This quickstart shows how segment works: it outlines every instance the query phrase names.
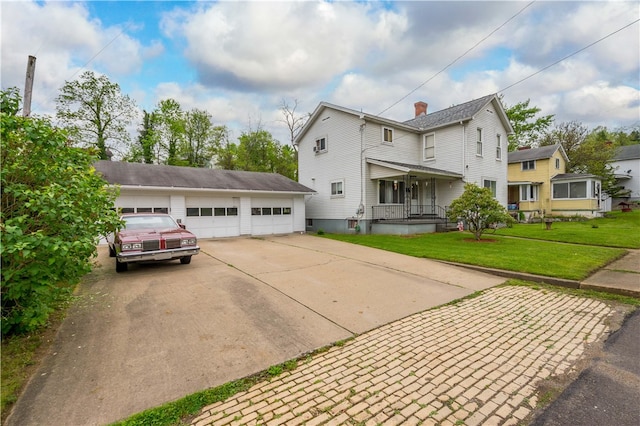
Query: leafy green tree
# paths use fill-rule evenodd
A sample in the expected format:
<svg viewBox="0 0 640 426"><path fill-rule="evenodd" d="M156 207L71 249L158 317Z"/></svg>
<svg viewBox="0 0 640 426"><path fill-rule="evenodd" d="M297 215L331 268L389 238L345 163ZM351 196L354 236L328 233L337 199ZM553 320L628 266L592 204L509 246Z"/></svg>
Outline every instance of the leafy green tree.
<svg viewBox="0 0 640 426"><path fill-rule="evenodd" d="M209 167L215 154L219 151L222 145L223 138L226 138L228 133L225 126L214 126L212 122L212 118L210 114L203 110L193 109L185 114L185 134L184 145L182 151L182 155L187 161L189 166L194 167Z"/></svg>
<svg viewBox="0 0 640 426"><path fill-rule="evenodd" d="M180 148L184 144L185 132L185 124L184 113L179 103L173 99L161 100L154 113L157 115L159 124L159 147L162 151L158 156L160 162L170 165L185 165L186 162L181 160L179 156Z"/></svg>
<svg viewBox="0 0 640 426"><path fill-rule="evenodd" d="M508 151L511 152L522 146L531 146L536 145L540 137L553 122L555 115L537 116L541 109L534 106L530 106L530 98L525 101L521 102L509 107L505 106L505 112L514 130L513 134L509 136L509 140Z"/></svg>
<svg viewBox="0 0 640 426"><path fill-rule="evenodd" d="M256 131L243 132L239 138L239 144L237 154L237 163L240 170L263 172L275 172L279 148L279 143L273 139L272 135L267 130L254 130Z"/></svg>
<svg viewBox="0 0 640 426"><path fill-rule="evenodd" d="M78 80L65 82L56 101L57 117L63 126L67 128L72 139L79 146L92 146L97 148L100 159L109 159L108 148L124 153L130 141L130 137L127 127L136 119L137 111L134 101L121 93L119 85L110 81L105 75L98 76L90 71L85 71Z"/></svg>
<svg viewBox="0 0 640 426"><path fill-rule="evenodd" d="M466 183L464 187L464 193L458 198L451 203L448 215L449 219L453 221L463 220L474 235L475 239L479 240L484 232L492 228L498 224L509 224L514 222L514 219L509 215L507 211L493 196L490 188L482 188L472 183Z"/></svg>
<svg viewBox="0 0 640 426"><path fill-rule="evenodd" d="M96 174L92 165L96 160L95 149L85 149L72 146L68 141L68 132L53 127L47 119L18 116L20 97L17 90L0 91L0 112L1 204L0 219L1 293L2 334L27 332L45 323L57 301L69 294L81 276L90 270L90 258L95 255L98 238L117 228L121 222L113 209L116 193L108 189L105 181Z"/></svg>
<svg viewBox="0 0 640 426"><path fill-rule="evenodd" d="M586 139L589 132L588 128L581 123L576 121L558 123L552 130L545 132L540 141L540 146L545 146L557 144L562 145L569 160L567 164L567 173L576 173L585 172L584 164L578 160L578 153L581 146Z"/></svg>

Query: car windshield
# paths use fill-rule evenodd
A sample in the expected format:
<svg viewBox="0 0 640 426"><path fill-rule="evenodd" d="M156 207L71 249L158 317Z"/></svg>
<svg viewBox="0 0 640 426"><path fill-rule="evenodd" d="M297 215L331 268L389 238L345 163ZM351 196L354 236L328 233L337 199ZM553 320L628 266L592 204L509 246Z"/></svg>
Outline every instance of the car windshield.
<svg viewBox="0 0 640 426"><path fill-rule="evenodd" d="M158 216L152 215L146 216L126 216L123 218L125 222L125 229L129 230L134 229L139 229L150 228L154 229L163 228L177 228L178 226L174 220L169 216Z"/></svg>

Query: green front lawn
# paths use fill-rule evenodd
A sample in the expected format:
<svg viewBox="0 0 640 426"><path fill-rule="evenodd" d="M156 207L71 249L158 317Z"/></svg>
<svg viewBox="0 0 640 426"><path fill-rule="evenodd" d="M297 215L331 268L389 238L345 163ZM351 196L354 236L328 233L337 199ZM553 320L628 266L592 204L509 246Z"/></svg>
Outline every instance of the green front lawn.
<svg viewBox="0 0 640 426"><path fill-rule="evenodd" d="M461 263L559 278L581 280L626 253L625 249L593 246L587 246L545 241L505 237L493 234L485 234L480 242L475 241L472 234L468 232L449 232L406 236L386 235L366 235L326 234L324 237L413 256Z"/></svg>
<svg viewBox="0 0 640 426"><path fill-rule="evenodd" d="M613 247L631 248L636 249L640 248L640 209L630 212L616 212L608 213L607 217L594 219L586 221L560 222L553 222L550 230L546 230L544 223L530 224L517 224L510 228L499 229L495 234L502 235L583 244Z"/></svg>

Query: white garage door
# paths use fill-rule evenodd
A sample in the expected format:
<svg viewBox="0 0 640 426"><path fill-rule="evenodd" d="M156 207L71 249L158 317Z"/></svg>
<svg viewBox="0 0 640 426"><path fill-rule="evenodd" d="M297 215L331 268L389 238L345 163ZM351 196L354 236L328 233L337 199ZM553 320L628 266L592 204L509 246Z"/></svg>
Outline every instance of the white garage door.
<svg viewBox="0 0 640 426"><path fill-rule="evenodd" d="M251 211L252 235L288 234L293 232L293 224L292 203L292 199L271 199L253 198L251 204Z"/></svg>
<svg viewBox="0 0 640 426"><path fill-rule="evenodd" d="M162 213L170 213L170 196L138 195L134 196L130 195L119 196L116 202L116 207L119 208L122 213L147 213L151 212Z"/></svg>
<svg viewBox="0 0 640 426"><path fill-rule="evenodd" d="M184 222L188 230L192 232L200 238L207 238L237 236L240 235L239 202L239 198L186 197L186 217Z"/></svg>

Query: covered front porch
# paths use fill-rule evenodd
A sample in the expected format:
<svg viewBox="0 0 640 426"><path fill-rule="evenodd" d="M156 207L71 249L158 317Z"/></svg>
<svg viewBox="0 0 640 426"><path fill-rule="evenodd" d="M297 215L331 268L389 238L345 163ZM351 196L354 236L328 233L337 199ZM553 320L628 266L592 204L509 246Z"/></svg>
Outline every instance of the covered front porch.
<svg viewBox="0 0 640 426"><path fill-rule="evenodd" d="M410 234L434 232L446 229L449 224L447 217L447 207L437 201L449 199L444 195L455 185L462 185L462 175L417 165L369 159L370 177L377 190L377 203L370 206L371 233L384 234Z"/></svg>

